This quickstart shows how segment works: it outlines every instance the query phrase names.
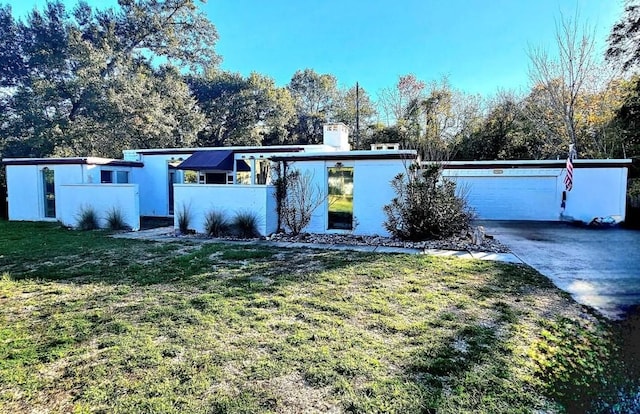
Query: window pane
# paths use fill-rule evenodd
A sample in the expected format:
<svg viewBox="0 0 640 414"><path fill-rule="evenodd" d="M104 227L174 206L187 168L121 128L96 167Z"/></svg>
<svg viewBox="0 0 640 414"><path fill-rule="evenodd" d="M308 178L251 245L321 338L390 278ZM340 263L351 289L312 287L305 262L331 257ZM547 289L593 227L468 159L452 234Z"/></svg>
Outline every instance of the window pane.
<svg viewBox="0 0 640 414"><path fill-rule="evenodd" d="M124 184L129 183L129 172L127 171L117 171L116 174L116 183Z"/></svg>
<svg viewBox="0 0 640 414"><path fill-rule="evenodd" d="M45 169L42 171L43 179L44 201L44 209L45 217L50 218L56 218L55 203L55 187L54 170Z"/></svg>
<svg viewBox="0 0 640 414"><path fill-rule="evenodd" d="M328 200L329 204L328 209L328 229L340 229L351 230L353 227L353 167L343 167L341 168L328 168L328 187L329 193Z"/></svg>
<svg viewBox="0 0 640 414"><path fill-rule="evenodd" d="M113 183L113 171L109 170L101 170L101 183Z"/></svg>

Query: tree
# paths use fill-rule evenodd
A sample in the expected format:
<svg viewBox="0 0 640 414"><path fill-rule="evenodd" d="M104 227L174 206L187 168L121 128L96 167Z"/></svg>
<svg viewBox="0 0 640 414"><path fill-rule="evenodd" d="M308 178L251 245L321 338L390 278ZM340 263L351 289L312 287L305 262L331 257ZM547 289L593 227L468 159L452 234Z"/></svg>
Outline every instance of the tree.
<svg viewBox="0 0 640 414"><path fill-rule="evenodd" d="M557 153L561 153L560 147L568 148L568 144L574 144L575 148L579 151L576 127L576 107L579 95L584 90L586 81L594 68L593 50L594 46L594 37L593 30L585 26L581 31L578 26L577 19L571 20L563 17L556 25L555 37L558 55L557 59L552 59L546 50L539 48L530 48L529 55L531 61L530 72L530 77L534 87L544 94L546 105L530 108L540 110L547 115L557 118L556 122L562 125L562 129L557 130L551 126L545 130L560 145ZM543 114L530 110L529 115L535 120L540 121ZM544 125L543 121L540 126Z"/></svg>
<svg viewBox="0 0 640 414"><path fill-rule="evenodd" d="M213 49L217 36L215 29L197 10L193 0L122 0L118 9L95 10L81 1L70 15L61 2L48 2L43 11L34 9L24 22L12 18L8 7L0 8L0 16L6 36L0 48L0 60L14 59L17 63L0 71L1 86L6 87L3 102L8 113L0 127L0 133L5 139L1 150L5 155L40 156L53 154L119 156L122 148L134 146L171 146L191 144L201 126L202 119L177 67L194 69L215 63L218 59ZM167 62L159 68L157 62L161 58Z"/></svg>
<svg viewBox="0 0 640 414"><path fill-rule="evenodd" d="M339 98L336 79L333 75L317 73L311 69L305 69L294 74L287 88L293 98L296 111L296 119L290 130L296 141L300 143L316 144L322 142L323 124L333 120L338 106L337 102Z"/></svg>
<svg viewBox="0 0 640 414"><path fill-rule="evenodd" d="M264 143L283 143L287 141L287 127L294 114L293 102L287 89L276 87L273 79L254 73L246 79L239 74L221 71L207 71L204 76L189 77L189 84L206 118L206 125L198 137L198 145L205 146L257 145Z"/></svg>
<svg viewBox="0 0 640 414"><path fill-rule="evenodd" d="M335 121L344 123L348 126L351 132L354 147L363 148L364 137L368 128L371 124L376 113L376 109L370 98L369 94L361 87L358 85L339 91L340 96L337 105Z"/></svg>
<svg viewBox="0 0 640 414"><path fill-rule="evenodd" d="M640 61L640 3L636 0L625 0L626 5L623 16L620 21L615 24L608 39L609 46L606 52L606 59L622 67L622 71L630 71L636 67Z"/></svg>
<svg viewBox="0 0 640 414"><path fill-rule="evenodd" d="M422 81L418 80L413 73L398 77L398 81L394 87L382 89L379 93L378 100L383 112L386 117L387 125L396 124L402 120L408 112L409 106L412 102L419 101L422 95L426 84Z"/></svg>
<svg viewBox="0 0 640 414"><path fill-rule="evenodd" d="M640 76L636 75L628 81L621 82L625 90L621 106L615 112L615 116L611 121L608 127L613 129L620 134L619 146L615 145L613 156L620 157L636 157L640 156Z"/></svg>

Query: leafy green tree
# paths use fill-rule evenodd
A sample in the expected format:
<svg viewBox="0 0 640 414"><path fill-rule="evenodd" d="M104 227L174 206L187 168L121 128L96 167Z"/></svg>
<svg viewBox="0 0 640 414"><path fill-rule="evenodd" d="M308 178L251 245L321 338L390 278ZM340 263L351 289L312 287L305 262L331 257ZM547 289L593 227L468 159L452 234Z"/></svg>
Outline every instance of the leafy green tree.
<svg viewBox="0 0 640 414"><path fill-rule="evenodd" d="M619 66L625 71L630 71L636 67L640 61L640 2L637 0L626 0L624 14L620 20L613 27L610 35L608 39L608 48L606 52L606 58Z"/></svg>
<svg viewBox="0 0 640 414"><path fill-rule="evenodd" d="M323 125L328 122L334 120L338 107L339 93L336 79L333 75L317 73L311 69L305 69L294 74L287 88L290 92L294 102L296 113L296 118L290 129L295 141L305 144L316 144L322 142L323 130Z"/></svg>
<svg viewBox="0 0 640 414"><path fill-rule="evenodd" d="M617 110L614 118L608 127L612 128L620 134L620 146L616 146L616 150L613 155L617 157L640 157L640 75L636 75L625 83L626 89L622 104Z"/></svg>
<svg viewBox="0 0 640 414"><path fill-rule="evenodd" d="M190 86L206 118L205 128L198 134L198 145L205 146L257 145L264 143L287 143L287 127L294 113L293 102L287 90L283 88L277 88L273 79L254 73L246 79L239 74L221 71L207 71L204 76L196 76L189 79Z"/></svg>
<svg viewBox="0 0 640 414"><path fill-rule="evenodd" d="M17 65L0 70L0 79L5 88L3 99L8 115L0 126L5 141L2 145L4 155L40 156L52 154L120 156L125 147L192 145L203 120L188 89L176 67L195 70L214 64L218 59L213 49L217 36L215 28L197 9L193 0L122 0L116 9L95 10L82 1L70 15L60 1L48 2L42 11L34 9L23 22L13 18L8 7L0 8L0 16L6 36L0 48L0 60L16 58Z"/></svg>
<svg viewBox="0 0 640 414"><path fill-rule="evenodd" d="M376 115L376 109L368 93L360 85L339 91L339 98L336 103L336 112L334 120L346 124L349 128L351 132L352 143L355 148L367 148L364 146L368 132L368 128L373 125L374 116Z"/></svg>

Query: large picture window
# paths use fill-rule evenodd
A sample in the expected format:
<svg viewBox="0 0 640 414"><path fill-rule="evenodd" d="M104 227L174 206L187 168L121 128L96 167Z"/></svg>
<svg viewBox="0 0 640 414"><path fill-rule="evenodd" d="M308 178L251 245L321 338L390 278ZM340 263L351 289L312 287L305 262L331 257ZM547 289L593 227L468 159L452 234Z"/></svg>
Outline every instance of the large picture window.
<svg viewBox="0 0 640 414"><path fill-rule="evenodd" d="M328 169L328 229L353 230L353 167L333 167Z"/></svg>

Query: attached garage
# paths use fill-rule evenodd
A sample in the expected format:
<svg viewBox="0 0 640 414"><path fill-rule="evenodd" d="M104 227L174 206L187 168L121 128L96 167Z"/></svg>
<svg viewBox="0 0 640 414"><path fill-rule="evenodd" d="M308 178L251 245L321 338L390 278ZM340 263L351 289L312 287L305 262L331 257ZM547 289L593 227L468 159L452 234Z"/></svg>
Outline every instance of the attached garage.
<svg viewBox="0 0 640 414"><path fill-rule="evenodd" d="M565 161L486 161L450 162L445 165L443 175L456 181L459 191L464 194L480 219L493 220L526 220L543 221L576 220L590 222L593 218L614 215L625 216L627 170L631 160L574 160L574 189L565 193L564 178L566 173ZM561 207L563 196L566 197L565 210Z"/></svg>

